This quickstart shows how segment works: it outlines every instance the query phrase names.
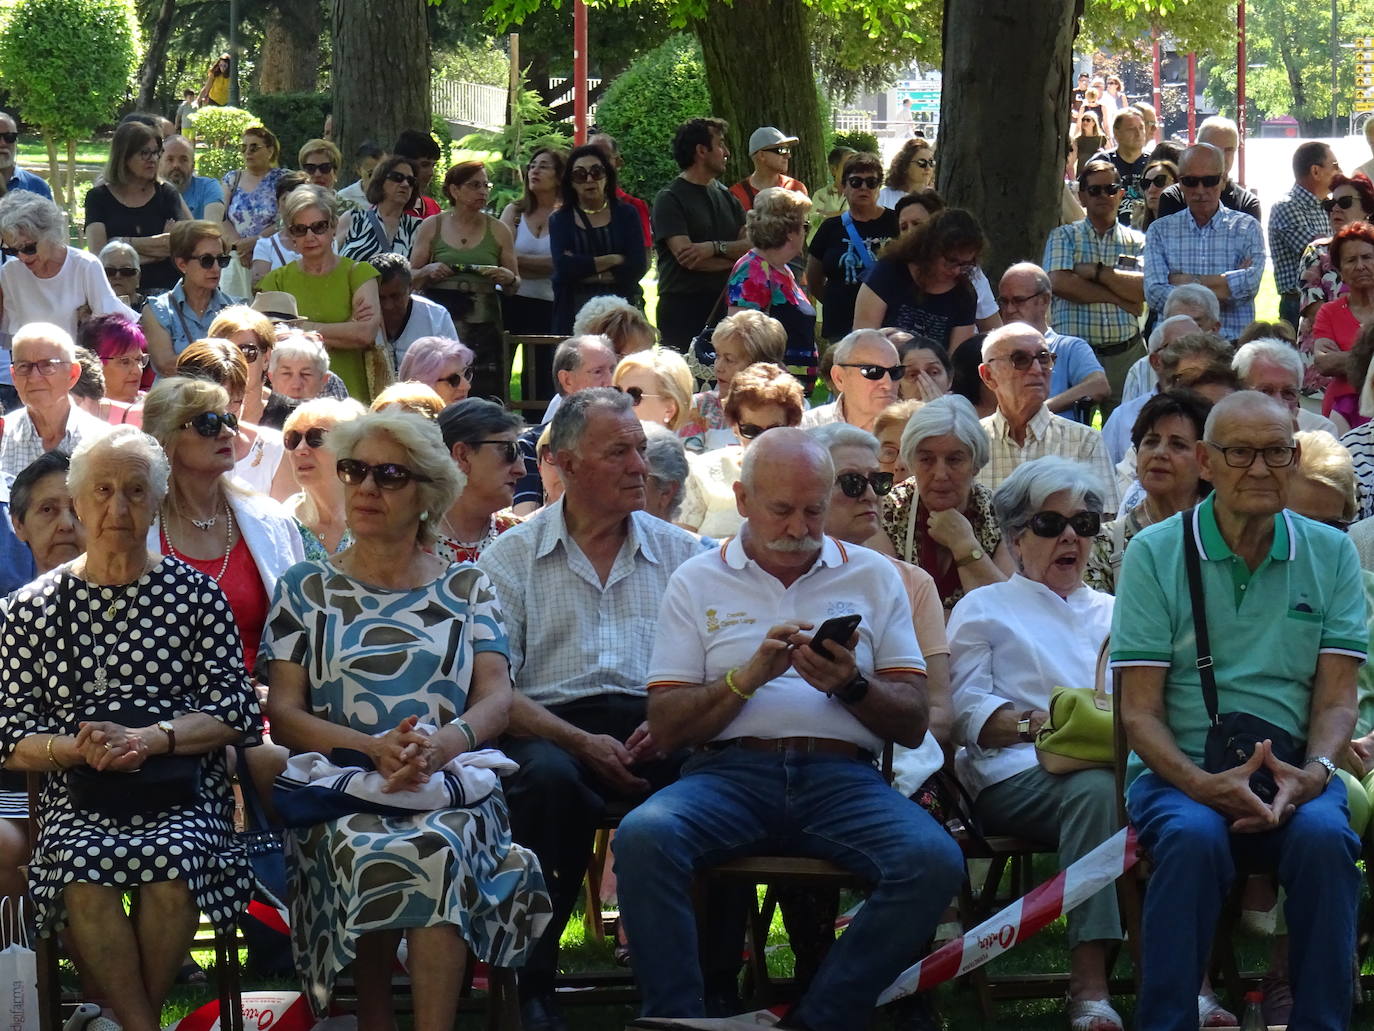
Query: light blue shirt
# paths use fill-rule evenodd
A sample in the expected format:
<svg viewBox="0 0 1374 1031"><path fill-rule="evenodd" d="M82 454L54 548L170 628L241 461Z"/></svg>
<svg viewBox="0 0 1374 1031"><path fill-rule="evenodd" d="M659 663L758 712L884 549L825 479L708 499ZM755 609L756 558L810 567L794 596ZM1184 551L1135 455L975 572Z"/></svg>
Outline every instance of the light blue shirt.
<svg viewBox="0 0 1374 1031"><path fill-rule="evenodd" d="M1090 345L1081 337L1062 335L1051 329L1044 334L1048 349L1057 357L1051 374L1049 396L1054 397L1070 389L1095 373L1105 371L1096 357ZM1078 421L1071 407L1058 414L1073 421Z"/></svg>
<svg viewBox="0 0 1374 1031"><path fill-rule="evenodd" d="M1114 466L1119 463L1132 446L1131 433L1137 418L1145 405L1158 391L1153 391L1125 402L1115 409L1104 424L1101 431L1103 439Z"/></svg>
<svg viewBox="0 0 1374 1031"><path fill-rule="evenodd" d="M6 191L23 190L38 194L50 200L52 199L51 189L48 183L41 177L20 167L16 166L13 175L9 178Z"/></svg>
<svg viewBox="0 0 1374 1031"><path fill-rule="evenodd" d="M213 203L222 203L224 199L223 192L217 180L202 176L193 176L190 185L181 195L188 208L193 219L204 219L206 205Z"/></svg>
<svg viewBox="0 0 1374 1031"><path fill-rule="evenodd" d="M1158 219L1148 228L1145 249L1145 296L1152 310L1163 311L1172 287L1168 276L1177 273L1200 276L1224 275L1231 297L1220 302L1222 337L1236 340L1255 316L1254 302L1266 265L1265 243L1259 222L1249 215L1220 206L1205 225L1199 226L1188 209Z"/></svg>
<svg viewBox="0 0 1374 1031"><path fill-rule="evenodd" d="M209 335L209 327L223 309L237 302L221 290L217 288L203 316L196 314L187 303L182 279L167 293L148 298L147 305L154 318L168 333L171 339L174 353L178 355L193 342Z"/></svg>

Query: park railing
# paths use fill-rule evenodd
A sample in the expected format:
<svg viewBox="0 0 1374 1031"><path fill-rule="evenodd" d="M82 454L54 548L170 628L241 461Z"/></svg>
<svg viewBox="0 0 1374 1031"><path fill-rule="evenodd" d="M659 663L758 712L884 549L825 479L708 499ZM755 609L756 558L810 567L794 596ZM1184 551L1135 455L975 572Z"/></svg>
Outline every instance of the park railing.
<svg viewBox="0 0 1374 1031"><path fill-rule="evenodd" d="M436 78L432 84L432 105L435 113L454 122L483 129L498 130L506 125L508 112L508 93L506 88L455 80Z"/></svg>

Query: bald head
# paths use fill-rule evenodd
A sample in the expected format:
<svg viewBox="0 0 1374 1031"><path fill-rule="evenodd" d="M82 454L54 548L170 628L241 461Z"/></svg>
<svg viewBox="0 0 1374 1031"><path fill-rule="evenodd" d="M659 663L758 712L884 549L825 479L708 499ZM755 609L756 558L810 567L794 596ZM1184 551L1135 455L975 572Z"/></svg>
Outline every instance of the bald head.
<svg viewBox="0 0 1374 1031"><path fill-rule="evenodd" d="M824 544L824 529L835 479L834 466L828 450L801 428L775 428L759 436L746 451L740 481L733 485L738 512L746 519L740 538L746 554L762 568L788 585L811 566Z"/></svg>
<svg viewBox="0 0 1374 1031"><path fill-rule="evenodd" d="M1254 390L1243 390L1231 394L1216 403L1209 413L1204 430L1204 439L1225 445L1232 444L1227 435L1241 425L1256 422L1270 422L1284 431L1291 440L1292 430L1292 418L1289 409L1274 398Z"/></svg>
<svg viewBox="0 0 1374 1031"><path fill-rule="evenodd" d="M1223 149L1209 142L1198 142L1186 148L1181 155L1179 165L1180 175L1194 175L1223 174L1227 171Z"/></svg>
<svg viewBox="0 0 1374 1031"><path fill-rule="evenodd" d="M984 363L1014 347L1032 343L1045 346L1045 337L1035 327L1023 322L1011 322L994 330L987 335L982 346L982 356Z"/></svg>
<svg viewBox="0 0 1374 1031"><path fill-rule="evenodd" d="M796 478L800 481L819 478L828 493L833 475L833 467L828 450L803 429L791 427L777 427L759 436L745 452L740 479L746 490L752 491L758 486L769 483L779 483Z"/></svg>

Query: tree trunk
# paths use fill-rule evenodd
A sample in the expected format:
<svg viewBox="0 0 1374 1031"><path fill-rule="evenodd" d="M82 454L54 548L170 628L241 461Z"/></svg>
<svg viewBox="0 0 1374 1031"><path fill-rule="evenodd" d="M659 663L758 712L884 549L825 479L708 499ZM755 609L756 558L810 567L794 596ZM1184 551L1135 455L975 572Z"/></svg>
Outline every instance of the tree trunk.
<svg viewBox="0 0 1374 1031"><path fill-rule="evenodd" d="M43 131L43 137L47 147L49 162L50 180L49 184L55 201L59 206L69 207L68 202L64 197L63 192L56 137L48 131Z"/></svg>
<svg viewBox="0 0 1374 1031"><path fill-rule="evenodd" d="M77 140L70 137L66 142L67 146L67 194L71 207L74 208L75 198ZM72 220L76 221L76 212L72 210Z"/></svg>
<svg viewBox="0 0 1374 1031"><path fill-rule="evenodd" d="M737 0L728 8L713 6L711 16L692 25L702 47L705 71L715 115L728 121L730 128L728 144L732 157L725 179L728 185L753 172L746 144L755 128L772 125L801 140L793 148L789 174L805 183L812 192L829 182L825 161L829 138L821 119L809 48L810 12L803 0Z"/></svg>
<svg viewBox="0 0 1374 1031"><path fill-rule="evenodd" d="M317 90L322 28L322 10L318 0L304 0L287 11L280 4L271 8L266 19L263 45L260 52L258 68L258 93L313 92Z"/></svg>
<svg viewBox="0 0 1374 1031"><path fill-rule="evenodd" d="M152 111L156 102L156 89L164 71L168 49L168 43L175 20L177 0L161 0L158 11L138 75L139 86L137 106L140 111Z"/></svg>
<svg viewBox="0 0 1374 1031"><path fill-rule="evenodd" d="M333 60L333 118L334 140L344 154L352 154L363 140L371 137L387 147L406 128L430 132L432 119L429 45L425 0L392 0L384 5L367 0L332 0Z"/></svg>
<svg viewBox="0 0 1374 1031"><path fill-rule="evenodd" d="M994 288L1006 267L1020 260L1040 261L1048 232L1059 223L1070 104L1072 43L1084 0L945 0L941 121L938 143L938 189L949 205L968 209L982 224L988 243L981 263Z"/></svg>

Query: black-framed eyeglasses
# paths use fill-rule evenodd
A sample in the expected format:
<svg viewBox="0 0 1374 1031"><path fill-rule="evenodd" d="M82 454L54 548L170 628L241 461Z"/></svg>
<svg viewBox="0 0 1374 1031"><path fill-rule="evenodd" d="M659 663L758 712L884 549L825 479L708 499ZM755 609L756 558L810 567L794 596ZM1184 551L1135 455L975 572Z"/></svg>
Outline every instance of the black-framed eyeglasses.
<svg viewBox="0 0 1374 1031"><path fill-rule="evenodd" d="M386 181L398 184L403 183L412 189L416 188L417 182L416 177L394 169L386 174Z"/></svg>
<svg viewBox="0 0 1374 1031"><path fill-rule="evenodd" d="M1034 535L1044 538L1057 538L1062 534L1066 526L1071 526L1078 537L1083 538L1096 537L1100 530L1102 513L1084 510L1068 516L1052 511L1043 511L1035 513L1027 526Z"/></svg>
<svg viewBox="0 0 1374 1031"><path fill-rule="evenodd" d="M435 383L446 383L451 389L458 389L463 382L471 382L473 375L473 368L469 366L459 371L437 379Z"/></svg>
<svg viewBox="0 0 1374 1031"><path fill-rule="evenodd" d="M18 379L31 377L35 373L45 378L52 378L62 367L70 368L72 363L60 358L52 358L31 362L16 362L11 364L11 371L14 378Z"/></svg>
<svg viewBox="0 0 1374 1031"><path fill-rule="evenodd" d="M752 440L769 430L776 428L780 428L786 424L781 424L761 426L757 424L741 422L737 426L737 430L740 437L745 440Z"/></svg>
<svg viewBox="0 0 1374 1031"><path fill-rule="evenodd" d="M326 162L318 163L302 162L302 170L308 175L328 175L333 173L335 167L331 160Z"/></svg>
<svg viewBox="0 0 1374 1031"><path fill-rule="evenodd" d="M1232 468L1247 469L1252 466L1257 456L1262 455L1266 466L1270 468L1283 468L1293 464L1298 449L1292 445L1273 445L1261 448L1250 446L1223 446L1210 441L1204 441L1208 446L1222 453L1226 465Z"/></svg>
<svg viewBox="0 0 1374 1031"><path fill-rule="evenodd" d="M37 254L39 244L36 242L29 243L16 247L0 247L0 251L8 258L11 258L21 254L27 256L33 256Z"/></svg>
<svg viewBox="0 0 1374 1031"><path fill-rule="evenodd" d="M159 160L163 153L163 149L159 147L156 149L144 149L137 152L136 156L145 161L152 161Z"/></svg>
<svg viewBox="0 0 1374 1031"><path fill-rule="evenodd" d="M102 359L102 365L121 367L131 370L135 368L140 369L146 369L151 361L148 354L140 352L132 354L124 354Z"/></svg>
<svg viewBox="0 0 1374 1031"><path fill-rule="evenodd" d="M664 395L656 393L648 392L637 386L629 386L631 387L619 388L624 393L631 398L632 407L639 407L645 397L660 398Z"/></svg>
<svg viewBox="0 0 1374 1031"><path fill-rule="evenodd" d="M131 266L104 266L104 272L107 278L133 278L139 275L139 269Z"/></svg>
<svg viewBox="0 0 1374 1031"><path fill-rule="evenodd" d="M1334 208L1339 207L1343 210L1348 210L1353 207L1357 199L1354 195L1346 195L1338 198L1334 197L1327 197L1321 201L1321 205L1324 211L1329 214Z"/></svg>
<svg viewBox="0 0 1374 1031"><path fill-rule="evenodd" d="M1141 187L1153 186L1159 189L1164 189L1171 185L1173 181L1170 175L1166 173L1162 173L1152 176L1146 176L1141 179Z"/></svg>
<svg viewBox="0 0 1374 1031"><path fill-rule="evenodd" d="M1223 177L1220 173L1201 176L1189 175L1180 176L1179 181L1185 188L1196 188L1200 186L1207 188L1213 188L1217 186L1221 183Z"/></svg>
<svg viewBox="0 0 1374 1031"><path fill-rule="evenodd" d="M323 447L327 431L322 427L313 427L303 432L295 429L287 431L283 434L283 442L287 451L295 451L303 440L310 449L319 449Z"/></svg>
<svg viewBox="0 0 1374 1031"><path fill-rule="evenodd" d="M19 137L18 132L0 132L0 141L10 144L16 143Z"/></svg>
<svg viewBox="0 0 1374 1031"><path fill-rule="evenodd" d="M336 472L342 482L351 486L360 486L371 476L379 489L390 491L400 490L413 480L417 482L431 482L431 478L415 471L400 463L380 463L373 465L354 459L339 459L336 465Z"/></svg>
<svg viewBox="0 0 1374 1031"><path fill-rule="evenodd" d="M885 375L894 381L900 380L906 371L904 365L886 366L869 363L836 363L837 367L858 369L863 378L873 381L880 381Z"/></svg>
<svg viewBox="0 0 1374 1031"><path fill-rule="evenodd" d="M605 167L599 164L589 167L577 167L572 169L570 175L573 182L578 183L584 183L589 180L597 182L603 181L607 175Z"/></svg>
<svg viewBox="0 0 1374 1031"><path fill-rule="evenodd" d="M885 496L894 488L894 474L890 472L876 471L866 475L858 472L849 472L838 474L836 478L836 484L845 496L856 500L862 498L866 490L871 487L875 495L880 497Z"/></svg>
<svg viewBox="0 0 1374 1031"><path fill-rule="evenodd" d="M876 176L865 176L851 175L846 180L846 184L852 189L877 189L881 183L881 179Z"/></svg>
<svg viewBox="0 0 1374 1031"><path fill-rule="evenodd" d="M996 356L986 359L989 363L995 361L1008 361L1015 370L1023 372L1028 370L1033 363L1037 363L1047 370L1053 368L1056 356L1046 348L1034 353L1023 351L1015 351L1008 355Z"/></svg>
<svg viewBox="0 0 1374 1031"><path fill-rule="evenodd" d="M1110 184L1096 184L1085 186L1081 192L1093 197L1104 196L1112 196L1120 192L1121 188L1121 183L1114 183Z"/></svg>
<svg viewBox="0 0 1374 1031"><path fill-rule="evenodd" d="M193 256L187 259L190 262L198 264L204 270L208 270L217 265L222 269L227 268L231 260L230 254L203 254Z"/></svg>
<svg viewBox="0 0 1374 1031"><path fill-rule="evenodd" d="M912 162L918 167L923 169L934 168L936 163L934 158L917 158Z"/></svg>
<svg viewBox="0 0 1374 1031"><path fill-rule="evenodd" d="M238 417L232 412L221 412L207 411L196 416L181 426L182 429L194 429L197 434L209 440L218 437L223 429L228 429L232 432L237 432L239 421Z"/></svg>
<svg viewBox="0 0 1374 1031"><path fill-rule="evenodd" d="M252 344L243 344L238 346L241 353L247 363L251 365L256 362L262 353L262 349L258 345Z"/></svg>
<svg viewBox="0 0 1374 1031"><path fill-rule="evenodd" d="M514 464L519 457L519 451L518 442L499 439L484 439L470 442L471 446L477 447L488 445L504 448L503 457L506 464Z"/></svg>
<svg viewBox="0 0 1374 1031"><path fill-rule="evenodd" d="M329 219L321 219L309 224L299 223L293 223L287 227L287 231L291 237L302 240L308 233L317 236L327 236L331 227Z"/></svg>
<svg viewBox="0 0 1374 1031"><path fill-rule="evenodd" d="M1038 290L1031 294L1023 296L1000 296L996 298L996 302L1000 308L1006 308L1023 305L1036 298L1046 293L1046 290Z"/></svg>

